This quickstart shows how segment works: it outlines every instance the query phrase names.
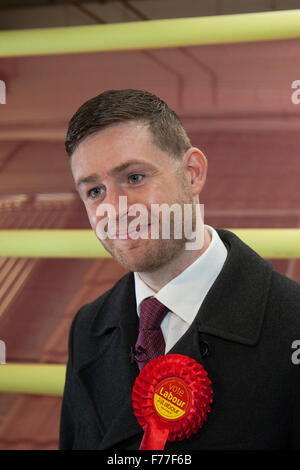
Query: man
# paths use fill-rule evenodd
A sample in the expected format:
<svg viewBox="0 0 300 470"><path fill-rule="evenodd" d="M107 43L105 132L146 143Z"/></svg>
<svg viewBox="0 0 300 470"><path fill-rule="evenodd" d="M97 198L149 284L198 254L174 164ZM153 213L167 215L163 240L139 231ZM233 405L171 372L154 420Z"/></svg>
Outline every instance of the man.
<svg viewBox="0 0 300 470"><path fill-rule="evenodd" d="M131 398L133 385L141 369L152 359L166 353L182 354L193 358L205 368L212 383L213 393L212 409L204 426L188 440L166 444L165 449L300 449L300 407L299 368L292 360L294 341L300 339L300 290L299 285L273 270L271 264L260 257L231 232L204 225L202 244L187 250L187 240L203 226L197 224L197 209L207 173L207 161L202 152L191 144L176 114L159 98L145 91L128 89L107 91L83 104L71 119L66 141L72 175L95 234L115 259L129 271L113 288L79 310L72 324L69 341L69 356L61 418L60 449L138 449L144 432L134 416ZM128 209L135 205L146 207L150 213L154 206L163 204L192 207L190 219L192 230L175 238L173 226L169 239L162 236L163 224L160 216L143 220L135 230L129 228L134 215L120 203L122 197L126 199ZM146 313L155 305L164 312L155 328L155 339L144 326L145 302L152 302ZM151 236L152 227L155 223L159 233L158 239ZM116 224L104 231L114 217Z"/></svg>

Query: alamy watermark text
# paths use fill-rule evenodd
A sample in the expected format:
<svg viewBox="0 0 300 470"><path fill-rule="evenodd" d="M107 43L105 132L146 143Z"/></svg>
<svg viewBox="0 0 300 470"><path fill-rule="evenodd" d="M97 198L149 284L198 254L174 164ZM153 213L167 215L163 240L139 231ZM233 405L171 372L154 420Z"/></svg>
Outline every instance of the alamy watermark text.
<svg viewBox="0 0 300 470"><path fill-rule="evenodd" d="M0 104L6 104L6 85L4 81L2 80L0 80Z"/></svg>

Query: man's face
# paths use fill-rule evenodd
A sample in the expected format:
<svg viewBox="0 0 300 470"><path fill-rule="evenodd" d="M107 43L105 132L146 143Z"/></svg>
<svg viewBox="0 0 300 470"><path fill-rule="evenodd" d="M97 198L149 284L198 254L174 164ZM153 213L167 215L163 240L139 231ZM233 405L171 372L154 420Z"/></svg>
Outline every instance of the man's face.
<svg viewBox="0 0 300 470"><path fill-rule="evenodd" d="M103 130L88 137L82 141L72 155L71 167L73 176L77 189L86 209L92 228L103 245L112 256L127 270L141 272L150 272L161 267L180 254L184 248L185 239L176 239L172 236L168 239L151 239L151 222L150 217L145 225L138 227L141 234L147 232L149 236L135 239L131 238L129 229L126 234L117 222L127 217L128 226L132 218L126 213L120 213L119 196L127 196L127 208L134 204L143 204L151 214L151 204L192 204L193 198L186 176L180 168L180 163L176 162L167 154L152 143L150 131L144 124L131 122L115 124ZM99 215L99 205L109 204L114 207L117 221L115 237L103 239L99 236L97 225L101 219Z"/></svg>

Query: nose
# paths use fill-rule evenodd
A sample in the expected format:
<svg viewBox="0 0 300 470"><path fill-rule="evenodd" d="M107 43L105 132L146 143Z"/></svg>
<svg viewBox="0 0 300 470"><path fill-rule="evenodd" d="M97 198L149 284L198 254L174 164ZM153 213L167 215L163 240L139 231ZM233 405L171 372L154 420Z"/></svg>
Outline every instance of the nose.
<svg viewBox="0 0 300 470"><path fill-rule="evenodd" d="M106 189L106 193L105 198L102 202L101 200L101 204L105 204L109 206L112 206L116 212L118 212L119 200L120 195L121 197L121 193L117 188L111 187L110 187Z"/></svg>
<svg viewBox="0 0 300 470"><path fill-rule="evenodd" d="M121 218L127 215L128 207L128 197L126 192L120 190L120 188L113 188L115 187L107 189L106 195L105 199L101 205L103 204L107 205L109 217L110 213L114 214L117 219Z"/></svg>
<svg viewBox="0 0 300 470"><path fill-rule="evenodd" d="M112 236L118 229L119 224L127 224L128 203L127 198L127 194L119 189L120 188L111 187L106 189L106 194L104 199L98 204L94 213L93 222L93 226L96 231L100 237L103 237L106 231Z"/></svg>

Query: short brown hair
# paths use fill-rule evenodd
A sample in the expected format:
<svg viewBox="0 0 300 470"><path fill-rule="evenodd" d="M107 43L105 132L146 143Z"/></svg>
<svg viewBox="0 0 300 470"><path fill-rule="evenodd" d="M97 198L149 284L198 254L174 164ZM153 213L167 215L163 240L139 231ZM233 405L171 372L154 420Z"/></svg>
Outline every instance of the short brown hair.
<svg viewBox="0 0 300 470"><path fill-rule="evenodd" d="M190 141L184 129L180 120L175 112L169 108L165 102L153 94L145 90L128 89L108 90L85 102L76 112L70 120L65 143L65 147L70 158L76 148L82 140L88 136L114 124L127 121L138 121L147 124L152 135L153 141L160 149L168 153L172 156L179 158L191 147Z"/></svg>

